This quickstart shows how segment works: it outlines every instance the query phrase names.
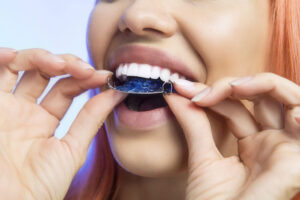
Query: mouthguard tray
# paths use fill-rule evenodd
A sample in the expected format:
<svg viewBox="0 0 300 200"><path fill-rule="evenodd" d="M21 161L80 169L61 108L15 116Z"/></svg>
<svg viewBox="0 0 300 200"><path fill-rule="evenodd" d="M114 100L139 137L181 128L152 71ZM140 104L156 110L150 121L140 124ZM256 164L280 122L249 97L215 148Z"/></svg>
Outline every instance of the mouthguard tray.
<svg viewBox="0 0 300 200"><path fill-rule="evenodd" d="M121 81L115 78L112 78L108 79L108 84L107 82L108 87L125 93L132 94L141 94L145 95L146 94L169 94L173 92L176 92L173 87L173 84L170 82L164 82L159 79L147 79L139 77L127 77L125 81Z"/></svg>

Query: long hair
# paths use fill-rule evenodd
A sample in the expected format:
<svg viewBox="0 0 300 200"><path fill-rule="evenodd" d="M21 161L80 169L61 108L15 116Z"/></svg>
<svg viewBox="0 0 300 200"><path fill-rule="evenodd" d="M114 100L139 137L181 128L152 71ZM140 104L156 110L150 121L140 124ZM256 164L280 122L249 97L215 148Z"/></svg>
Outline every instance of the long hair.
<svg viewBox="0 0 300 200"><path fill-rule="evenodd" d="M271 0L271 15L272 29L270 55L268 71L278 74L291 80L299 84L300 82L300 0ZM119 183L118 174L118 167L112 156L105 130L102 128L94 139L95 140L94 147L95 152L90 172L86 174L86 181L78 183L77 177L75 177L65 199L68 200L109 200L114 199L114 195L116 195ZM300 200L300 194L299 197L295 197L294 200Z"/></svg>

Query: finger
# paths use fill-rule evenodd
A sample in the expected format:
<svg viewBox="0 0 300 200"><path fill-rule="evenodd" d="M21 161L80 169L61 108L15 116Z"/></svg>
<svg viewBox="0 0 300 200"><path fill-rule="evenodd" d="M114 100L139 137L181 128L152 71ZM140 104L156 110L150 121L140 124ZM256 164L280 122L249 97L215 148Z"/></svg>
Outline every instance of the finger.
<svg viewBox="0 0 300 200"><path fill-rule="evenodd" d="M298 139L300 138L300 107L298 106L291 109L290 109L286 112L285 119L285 130L289 133L291 134Z"/></svg>
<svg viewBox="0 0 300 200"><path fill-rule="evenodd" d="M64 68L66 63L65 60L58 56L54 55L49 52L45 50L39 49L25 49L27 50L22 50L18 52L18 54L13 61L8 64L8 68L13 72L16 74L20 71L26 71L35 70L40 71L50 76L54 76L57 75L57 71L63 71Z"/></svg>
<svg viewBox="0 0 300 200"><path fill-rule="evenodd" d="M93 138L96 134L99 129L103 124L105 120L108 115L116 105L122 101L126 96L126 94L111 89L103 92L95 96L87 102L76 118L71 127L67 135L62 138L62 141L68 144L72 151L76 155L80 155L79 158L84 159L88 148Z"/></svg>
<svg viewBox="0 0 300 200"><path fill-rule="evenodd" d="M229 100L225 100L220 103L210 107L208 108L210 109L222 116L226 119L226 121L228 128L236 138L241 139L255 134L259 132L261 128L259 126L254 118L251 114L240 101Z"/></svg>
<svg viewBox="0 0 300 200"><path fill-rule="evenodd" d="M9 92L11 91L10 88L13 88L17 80L17 76L14 74L12 74L6 66L11 62L14 60L17 55L17 51L13 49L5 48L0 48L0 91Z"/></svg>
<svg viewBox="0 0 300 200"><path fill-rule="evenodd" d="M177 92L181 95L185 97L190 99L194 97L194 96L207 88L209 88L210 87L204 84L205 83L193 82L188 80L182 79L176 79L174 82L174 87Z"/></svg>
<svg viewBox="0 0 300 200"><path fill-rule="evenodd" d="M232 93L238 96L253 97L264 94L270 95L272 97L282 103L289 106L293 106L300 105L300 87L292 81L271 73L262 73L252 77L246 77L238 79L230 83L230 84L233 89Z"/></svg>
<svg viewBox="0 0 300 200"><path fill-rule="evenodd" d="M176 80L175 83L175 90L181 92L190 98L192 98L192 100L196 105L207 107L215 105L220 102L223 101L230 96L232 92L232 88L231 87L228 83L237 78L230 77L226 77L226 78L221 79L216 82L211 86L208 86L201 83L194 83L192 87L184 87L184 85L189 85L188 81Z"/></svg>
<svg viewBox="0 0 300 200"><path fill-rule="evenodd" d="M49 81L49 78L44 76L40 74L40 72L33 70L25 72L24 73L18 84L13 92L16 97L27 99L27 100L32 102L36 102L37 99L41 94L43 92Z"/></svg>
<svg viewBox="0 0 300 200"><path fill-rule="evenodd" d="M282 104L276 100L274 98L267 95L263 95L254 99L254 115L256 120L261 126L263 130L272 129L283 129L284 125L283 108Z"/></svg>
<svg viewBox="0 0 300 200"><path fill-rule="evenodd" d="M50 75L37 70L31 70L25 72L18 84L14 92L15 96L19 97L24 98L32 102L36 102L37 100L43 92L49 82ZM93 75L94 71L95 71L93 67L79 59L80 58L70 55L62 55L61 57L63 58L65 63L65 67L63 71L59 70L55 72L54 70L51 75L59 75L65 72L74 77L78 79L85 79Z"/></svg>
<svg viewBox="0 0 300 200"><path fill-rule="evenodd" d="M236 80L236 78L224 78L214 83L212 87L208 89L202 91L192 99L197 105L204 106L211 106L216 104L222 101L227 98L233 98L238 100L245 99L249 100L254 102L254 114L256 121L260 123L261 127L264 129L281 129L283 126L283 122L282 107L280 102L270 95L269 97L269 91L265 91L261 93L247 94L242 94L235 90L234 86L230 86L230 83L233 82L232 80ZM242 80L246 81L250 80L248 76ZM249 92L249 87L243 92ZM254 89L259 88L258 84Z"/></svg>
<svg viewBox="0 0 300 200"><path fill-rule="evenodd" d="M11 92L14 88L17 82L18 78L18 71L35 70L39 71L42 73L51 75L55 72L60 71L65 67L65 63L63 59L57 56L55 56L44 50L38 49L33 49L29 50L22 50L18 52L12 61L1 67L5 69L5 78L1 81L2 89L7 92Z"/></svg>
<svg viewBox="0 0 300 200"><path fill-rule="evenodd" d="M14 59L17 54L17 51L15 49L7 48L0 48L0 66L2 66L6 65Z"/></svg>
<svg viewBox="0 0 300 200"><path fill-rule="evenodd" d="M239 139L241 139L247 136L252 135L258 132L259 128L255 120L251 114L240 101L227 99L209 107L207 107L211 110L224 117L229 128L233 135ZM209 87L201 83L194 83L189 81L183 80L175 81L175 86L176 90L179 94L184 96L188 98L192 98L201 91L206 90L204 89ZM216 85L220 86L221 84ZM219 87L219 89L223 87Z"/></svg>
<svg viewBox="0 0 300 200"><path fill-rule="evenodd" d="M112 76L112 72L104 70L98 70L90 77L86 79L82 79L78 80L73 77L63 79L59 80L51 90L46 96L40 104L44 108L50 113L58 119L62 119L62 118L72 102L74 97L78 96L80 94L89 89L96 88L107 83L108 77Z"/></svg>
<svg viewBox="0 0 300 200"><path fill-rule="evenodd" d="M64 72L69 74L76 78L77 79L83 79L89 77L95 70L91 65L83 61L78 57L70 54L61 54L60 57L63 58L66 63L66 65L64 71Z"/></svg>
<svg viewBox="0 0 300 200"><path fill-rule="evenodd" d="M189 152L189 159L190 165L195 167L201 165L207 164L209 162L218 160L222 158L222 156L219 152L216 146L213 138L209 121L204 111L198 107L193 104L190 100L175 94L165 95L165 99L175 116L182 128L186 138L188 146Z"/></svg>

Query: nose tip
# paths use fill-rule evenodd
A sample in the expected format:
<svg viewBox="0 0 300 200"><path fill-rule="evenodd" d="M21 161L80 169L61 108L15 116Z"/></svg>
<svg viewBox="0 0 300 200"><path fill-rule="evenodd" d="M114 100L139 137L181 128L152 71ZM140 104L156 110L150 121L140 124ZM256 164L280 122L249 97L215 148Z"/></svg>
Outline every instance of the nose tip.
<svg viewBox="0 0 300 200"><path fill-rule="evenodd" d="M125 10L119 23L119 31L124 32L129 31L135 34L140 35L158 34L162 36L169 37L175 33L177 29L177 24L174 18L169 14L158 7L153 6L149 5L144 5L146 1L143 1L143 5L139 4L137 0L132 5Z"/></svg>

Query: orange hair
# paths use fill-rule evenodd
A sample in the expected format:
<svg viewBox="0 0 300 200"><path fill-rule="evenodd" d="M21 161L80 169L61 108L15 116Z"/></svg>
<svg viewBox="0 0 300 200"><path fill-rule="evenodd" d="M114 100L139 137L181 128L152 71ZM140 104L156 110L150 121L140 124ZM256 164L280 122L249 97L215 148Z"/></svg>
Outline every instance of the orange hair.
<svg viewBox="0 0 300 200"><path fill-rule="evenodd" d="M272 38L269 71L273 72L289 79L300 85L300 0L271 0L272 17L273 25Z"/></svg>
<svg viewBox="0 0 300 200"><path fill-rule="evenodd" d="M272 30L270 56L270 62L268 71L278 74L291 80L299 84L300 82L300 0L271 0ZM113 195L116 195L119 183L118 176L118 166L114 160L111 152L105 130L102 128L98 133L94 140L94 154L90 172L85 174L86 178L84 183L78 181L80 176L74 178L65 200L109 200L114 199ZM300 196L296 197L292 200L300 200Z"/></svg>

